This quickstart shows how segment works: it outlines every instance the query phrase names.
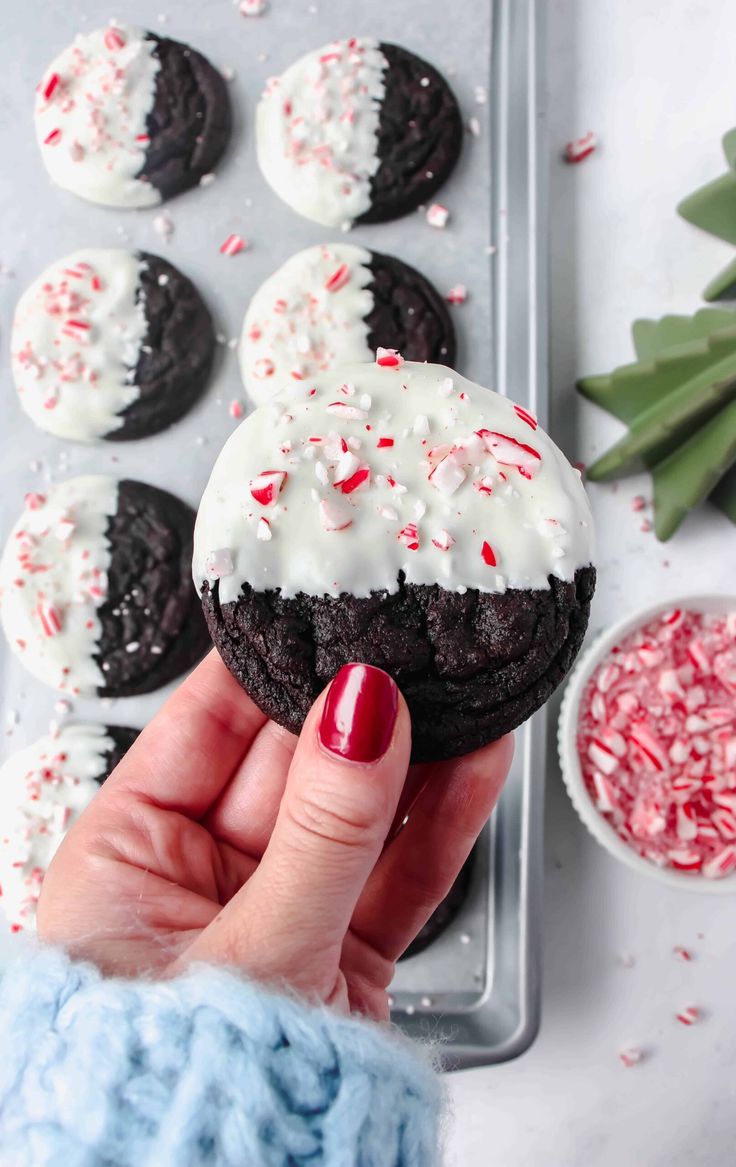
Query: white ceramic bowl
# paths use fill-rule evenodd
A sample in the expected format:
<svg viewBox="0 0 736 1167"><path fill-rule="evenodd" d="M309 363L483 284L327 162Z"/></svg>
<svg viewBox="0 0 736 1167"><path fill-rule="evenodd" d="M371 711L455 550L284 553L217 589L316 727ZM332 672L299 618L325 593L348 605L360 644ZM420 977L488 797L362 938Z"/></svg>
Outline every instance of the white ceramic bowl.
<svg viewBox="0 0 736 1167"><path fill-rule="evenodd" d="M582 822L597 841L610 853L630 868L671 887L713 895L736 893L736 872L718 881L668 868L661 868L639 855L624 842L593 804L584 782L577 746L577 732L581 699L593 673L612 648L630 633L661 613L676 608L705 612L725 613L736 610L736 595L690 595L668 600L638 610L602 633L579 659L569 679L562 704L558 732L558 748L563 779L572 802Z"/></svg>

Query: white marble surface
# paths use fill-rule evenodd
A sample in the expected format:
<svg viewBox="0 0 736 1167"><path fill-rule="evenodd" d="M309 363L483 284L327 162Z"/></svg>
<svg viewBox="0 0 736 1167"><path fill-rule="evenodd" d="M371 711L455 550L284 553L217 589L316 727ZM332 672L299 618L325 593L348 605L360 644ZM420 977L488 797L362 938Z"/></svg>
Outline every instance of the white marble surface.
<svg viewBox="0 0 736 1167"><path fill-rule="evenodd" d="M546 855L544 1012L540 1037L528 1053L512 1064L454 1075L449 1081L456 1114L448 1141L447 1167L723 1167L734 1162L736 1116L736 1005L733 988L736 959L736 898L713 898L672 891L629 872L604 853L579 825L553 767L548 784ZM734 251L678 219L673 210L680 197L723 170L719 136L736 122L735 82L736 6L726 0L549 0L549 134L551 158L551 311L554 432L570 453L589 461L620 428L592 406L574 399L571 386L578 375L604 371L631 356L629 324L636 316L697 309L702 288ZM592 490L600 537L600 582L592 622L593 630L660 596L699 590L735 591L736 532L715 510L692 516L666 548L640 530L641 518L629 507L633 494L650 492L647 478ZM578 167L566 167L558 158L565 141L592 129L600 136L600 151ZM688 1029L674 1020L674 1012L689 1003L703 1008L703 1023ZM628 1071L617 1060L617 1051L632 1044L647 1050L646 1060ZM688 965L673 957L673 945L688 945L696 958Z"/></svg>

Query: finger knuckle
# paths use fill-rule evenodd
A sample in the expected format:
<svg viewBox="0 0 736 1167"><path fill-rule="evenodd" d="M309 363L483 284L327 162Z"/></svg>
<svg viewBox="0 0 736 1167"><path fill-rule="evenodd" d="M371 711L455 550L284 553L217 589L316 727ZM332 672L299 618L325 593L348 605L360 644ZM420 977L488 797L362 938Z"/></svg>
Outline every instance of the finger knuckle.
<svg viewBox="0 0 736 1167"><path fill-rule="evenodd" d="M374 844L380 835L382 825L378 820L378 809L373 800L351 800L326 790L308 791L289 801L286 809L292 823L298 832L315 839L334 843L346 848L364 848Z"/></svg>

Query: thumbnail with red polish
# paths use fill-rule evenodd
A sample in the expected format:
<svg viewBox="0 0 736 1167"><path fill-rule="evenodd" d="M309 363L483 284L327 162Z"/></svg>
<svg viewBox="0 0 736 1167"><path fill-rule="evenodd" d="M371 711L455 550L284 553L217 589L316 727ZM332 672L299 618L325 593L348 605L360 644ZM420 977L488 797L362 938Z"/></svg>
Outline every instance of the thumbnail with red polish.
<svg viewBox="0 0 736 1167"><path fill-rule="evenodd" d="M392 678L380 669L362 664L350 664L343 667L333 680L327 696L319 729L319 735L322 746L332 753L351 761L369 763L378 760L387 750L392 737L398 709L398 690Z"/></svg>

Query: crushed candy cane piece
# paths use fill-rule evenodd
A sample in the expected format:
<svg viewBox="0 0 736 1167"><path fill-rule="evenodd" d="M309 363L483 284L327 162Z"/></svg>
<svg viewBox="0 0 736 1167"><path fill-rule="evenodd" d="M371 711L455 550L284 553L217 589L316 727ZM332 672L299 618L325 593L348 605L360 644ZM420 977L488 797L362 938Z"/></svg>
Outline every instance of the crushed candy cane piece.
<svg viewBox="0 0 736 1167"><path fill-rule="evenodd" d="M694 1006L687 1006L675 1014L677 1020L682 1024L689 1027L697 1023L702 1019L700 1010Z"/></svg>
<svg viewBox="0 0 736 1167"><path fill-rule="evenodd" d="M451 287L445 296L446 301L451 304L461 304L465 303L468 297L467 287L463 284L458 284Z"/></svg>
<svg viewBox="0 0 736 1167"><path fill-rule="evenodd" d="M167 243L172 236L174 231L174 224L172 219L166 214L162 213L155 216L153 220L153 228L157 235Z"/></svg>
<svg viewBox="0 0 736 1167"><path fill-rule="evenodd" d="M419 550L420 544L418 529L415 523L408 523L398 534L397 539L410 550L415 551Z"/></svg>
<svg viewBox="0 0 736 1167"><path fill-rule="evenodd" d="M484 540L481 550L482 560L489 566L497 566L497 561L496 556L492 548L488 542Z"/></svg>
<svg viewBox="0 0 736 1167"><path fill-rule="evenodd" d="M275 503L285 484L288 477L287 472L270 470L263 472L249 483L250 494L261 506L270 506Z"/></svg>
<svg viewBox="0 0 736 1167"><path fill-rule="evenodd" d="M348 513L343 509L337 506L331 501L322 499L319 504L321 524L324 530L329 531L338 531L343 530L352 525L352 519Z"/></svg>
<svg viewBox="0 0 736 1167"><path fill-rule="evenodd" d="M220 253L227 256L235 256L247 248L247 242L238 234L232 232L221 245L219 249Z"/></svg>
<svg viewBox="0 0 736 1167"><path fill-rule="evenodd" d="M218 579L232 575L234 567L231 551L226 548L211 551L205 561L205 569L208 575L215 579Z"/></svg>
<svg viewBox="0 0 736 1167"><path fill-rule="evenodd" d="M618 1057L622 1064L626 1068L631 1068L640 1063L644 1058L644 1051L638 1047L630 1047L619 1052Z"/></svg>
<svg viewBox="0 0 736 1167"><path fill-rule="evenodd" d="M720 880L736 873L736 704L727 680L736 664L736 649L730 614L704 613L679 609L668 610L626 636L599 665L582 696L577 745L584 781L594 805L626 845L658 867L667 867L694 877Z"/></svg>
<svg viewBox="0 0 736 1167"><path fill-rule="evenodd" d="M336 292L345 286L349 281L351 277L351 272L348 264L342 262L338 267L331 275L325 283L325 287L327 291L332 293Z"/></svg>
<svg viewBox="0 0 736 1167"><path fill-rule="evenodd" d="M593 153L597 147L598 143L597 136L591 131L581 138L567 143L564 153L564 159L567 163L576 164L582 161Z"/></svg>
<svg viewBox="0 0 736 1167"><path fill-rule="evenodd" d="M438 229L445 229L449 218L449 212L447 208L441 204L434 203L427 209L426 216L427 223L431 226Z"/></svg>
<svg viewBox="0 0 736 1167"><path fill-rule="evenodd" d="M432 538L432 544L441 551L448 551L455 544L455 540L451 534L446 530L442 529L436 536Z"/></svg>
<svg viewBox="0 0 736 1167"><path fill-rule="evenodd" d="M397 369L402 367L404 363L404 359L397 350L380 347L378 347L376 353L376 364L384 368L388 368Z"/></svg>

